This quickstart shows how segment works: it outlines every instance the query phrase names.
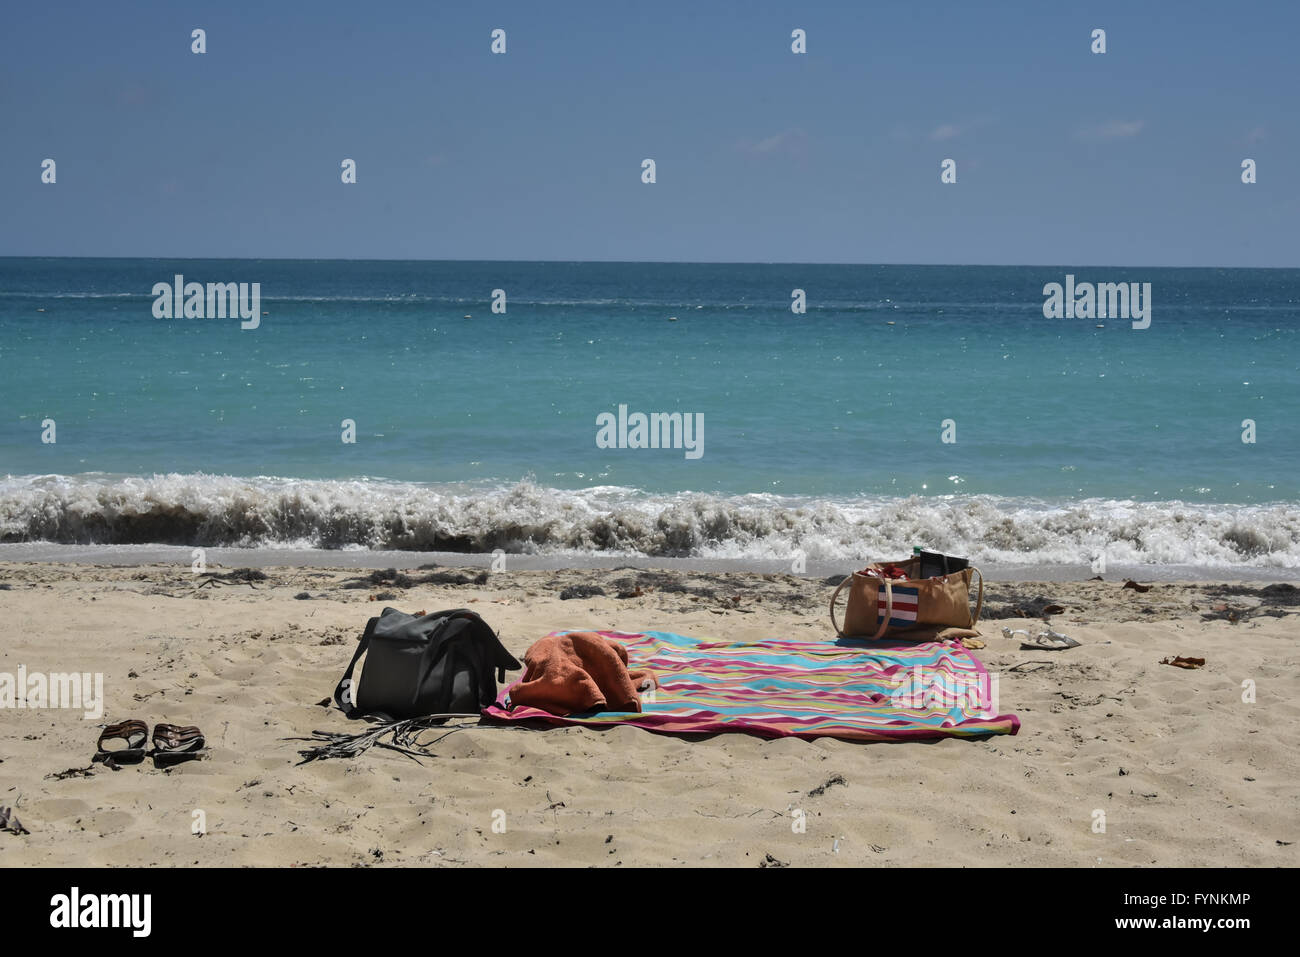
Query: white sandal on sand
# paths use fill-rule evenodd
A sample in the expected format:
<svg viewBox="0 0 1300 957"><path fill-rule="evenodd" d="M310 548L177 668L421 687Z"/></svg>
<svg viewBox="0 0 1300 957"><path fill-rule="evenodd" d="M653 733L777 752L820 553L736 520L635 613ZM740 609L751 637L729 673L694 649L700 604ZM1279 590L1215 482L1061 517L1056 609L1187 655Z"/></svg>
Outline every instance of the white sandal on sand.
<svg viewBox="0 0 1300 957"><path fill-rule="evenodd" d="M1065 650L1081 646L1080 642L1049 628L1035 635L1024 629L1013 630L1005 626L1001 629L1004 636L1009 639L1017 635L1024 636L1021 647L1054 651Z"/></svg>

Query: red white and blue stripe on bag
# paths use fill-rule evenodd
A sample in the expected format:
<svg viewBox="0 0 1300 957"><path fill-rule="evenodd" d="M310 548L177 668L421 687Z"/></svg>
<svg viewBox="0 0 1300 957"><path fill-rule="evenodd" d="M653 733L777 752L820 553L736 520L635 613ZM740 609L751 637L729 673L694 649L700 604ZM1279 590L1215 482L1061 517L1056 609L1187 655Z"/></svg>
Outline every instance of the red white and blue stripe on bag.
<svg viewBox="0 0 1300 957"><path fill-rule="evenodd" d="M898 628L914 626L917 622L919 599L919 589L892 587L893 602L889 626ZM882 584L879 588L877 602L877 625L879 626L887 606L886 587Z"/></svg>

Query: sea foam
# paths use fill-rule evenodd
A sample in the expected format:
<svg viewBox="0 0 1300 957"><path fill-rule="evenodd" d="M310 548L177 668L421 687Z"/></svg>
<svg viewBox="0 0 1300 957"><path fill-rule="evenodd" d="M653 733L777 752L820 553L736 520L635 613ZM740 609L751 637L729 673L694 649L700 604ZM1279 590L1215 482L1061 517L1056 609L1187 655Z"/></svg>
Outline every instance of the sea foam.
<svg viewBox="0 0 1300 957"><path fill-rule="evenodd" d="M433 485L377 480L305 480L176 474L130 477L89 474L8 477L0 481L0 542L41 541L70 544L158 544L301 548L365 548L434 551L628 555L632 556L851 561L906 556L918 544L988 563L1080 564L1104 557L1109 564L1174 564L1211 567L1300 568L1300 506L1291 503L1241 506L1091 499L1066 503L993 496L955 496L821 500L759 494L723 496L700 493L652 494L617 486L570 490L545 487L531 480L493 486Z"/></svg>

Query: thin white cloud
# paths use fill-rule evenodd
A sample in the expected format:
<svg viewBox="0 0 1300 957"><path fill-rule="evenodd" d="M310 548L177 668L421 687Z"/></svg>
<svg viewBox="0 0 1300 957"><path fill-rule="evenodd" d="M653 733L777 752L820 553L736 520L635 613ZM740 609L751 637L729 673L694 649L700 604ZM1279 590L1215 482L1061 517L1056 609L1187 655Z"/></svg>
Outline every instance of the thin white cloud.
<svg viewBox="0 0 1300 957"><path fill-rule="evenodd" d="M933 142L943 142L958 138L995 122L996 118L986 114L968 117L956 122L946 122L938 125L927 134L927 138Z"/></svg>
<svg viewBox="0 0 1300 957"><path fill-rule="evenodd" d="M744 141L738 144L739 148L746 152L757 154L790 153L801 153L805 151L807 143L807 135L801 128L786 130L757 141Z"/></svg>
<svg viewBox="0 0 1300 957"><path fill-rule="evenodd" d="M1131 121L1113 121L1103 124L1082 128L1075 132L1075 138L1086 141L1095 142L1134 137L1141 133L1145 126L1145 121L1141 120Z"/></svg>

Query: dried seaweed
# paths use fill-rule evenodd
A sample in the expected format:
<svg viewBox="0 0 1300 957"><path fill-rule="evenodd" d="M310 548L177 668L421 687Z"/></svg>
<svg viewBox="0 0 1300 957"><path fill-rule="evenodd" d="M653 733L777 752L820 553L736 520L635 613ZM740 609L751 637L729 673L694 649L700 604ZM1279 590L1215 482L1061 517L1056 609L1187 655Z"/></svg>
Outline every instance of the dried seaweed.
<svg viewBox="0 0 1300 957"><path fill-rule="evenodd" d="M298 751L302 758L299 764L331 758L352 758L361 755L372 747L378 747L399 752L420 763L419 757L436 757L429 749L444 738L458 731L473 727L494 727L479 723L477 714L439 714L377 723L358 733L330 732L314 730L311 738L295 738L289 740L316 741L317 745ZM427 742L419 741L419 734L430 729L444 730L443 734ZM444 723L454 718L475 719L452 725Z"/></svg>

